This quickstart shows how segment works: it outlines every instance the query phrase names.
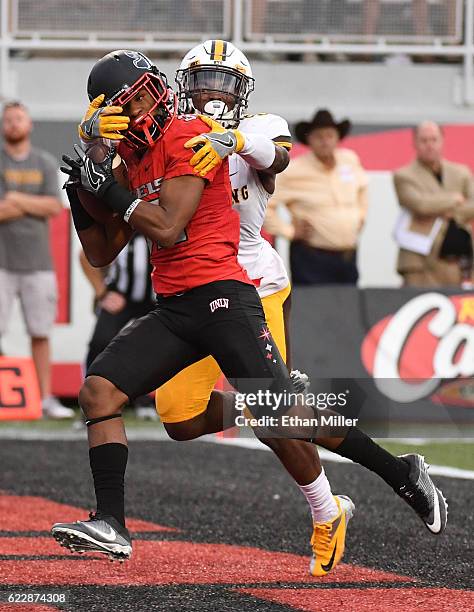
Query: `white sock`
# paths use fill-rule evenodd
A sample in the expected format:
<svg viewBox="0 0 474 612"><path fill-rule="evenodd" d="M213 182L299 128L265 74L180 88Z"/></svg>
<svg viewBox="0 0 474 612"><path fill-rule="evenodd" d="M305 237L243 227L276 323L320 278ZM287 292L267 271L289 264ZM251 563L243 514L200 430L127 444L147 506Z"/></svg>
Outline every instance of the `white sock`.
<svg viewBox="0 0 474 612"><path fill-rule="evenodd" d="M332 494L330 485L323 468L320 474L312 483L305 485L298 485L308 502L314 523L325 523L335 518L338 514L339 510Z"/></svg>

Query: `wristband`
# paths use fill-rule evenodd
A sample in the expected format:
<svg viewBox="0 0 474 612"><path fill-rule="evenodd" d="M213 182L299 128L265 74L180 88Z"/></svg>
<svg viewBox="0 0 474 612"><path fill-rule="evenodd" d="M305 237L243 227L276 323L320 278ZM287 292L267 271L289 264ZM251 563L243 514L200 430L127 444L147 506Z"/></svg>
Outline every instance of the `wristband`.
<svg viewBox="0 0 474 612"><path fill-rule="evenodd" d="M245 134L245 142L243 147L238 153L249 165L258 170L263 170L267 169L273 164L276 155L275 144L270 138L262 134L255 133Z"/></svg>
<svg viewBox="0 0 474 612"><path fill-rule="evenodd" d="M129 208L136 200L136 196L118 183L117 181L111 182L111 184L101 196L105 203L113 210L118 213L123 218Z"/></svg>
<svg viewBox="0 0 474 612"><path fill-rule="evenodd" d="M130 205L127 210L123 216L124 221L128 223L131 216L135 209L135 208L143 201L139 199L135 199Z"/></svg>
<svg viewBox="0 0 474 612"><path fill-rule="evenodd" d="M66 192L70 205L73 222L77 232L85 230L95 224L95 221L91 215L83 207L75 188L68 186L66 188Z"/></svg>

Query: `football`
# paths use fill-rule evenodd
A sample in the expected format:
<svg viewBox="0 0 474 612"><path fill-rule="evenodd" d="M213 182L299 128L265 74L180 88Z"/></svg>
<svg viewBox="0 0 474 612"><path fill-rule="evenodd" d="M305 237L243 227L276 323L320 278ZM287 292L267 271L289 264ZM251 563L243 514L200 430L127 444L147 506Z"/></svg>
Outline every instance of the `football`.
<svg viewBox="0 0 474 612"><path fill-rule="evenodd" d="M82 205L95 221L102 224L106 224L118 214L110 209L106 203L92 193L82 188L78 188L77 193ZM128 189L129 185L127 170L126 166L120 156L116 155L113 161L113 174L118 183Z"/></svg>

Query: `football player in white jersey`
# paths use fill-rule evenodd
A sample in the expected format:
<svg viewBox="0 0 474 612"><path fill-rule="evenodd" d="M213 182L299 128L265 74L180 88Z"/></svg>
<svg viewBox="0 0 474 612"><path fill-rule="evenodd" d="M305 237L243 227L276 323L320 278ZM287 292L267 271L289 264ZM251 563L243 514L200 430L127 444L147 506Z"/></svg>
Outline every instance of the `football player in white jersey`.
<svg viewBox="0 0 474 612"><path fill-rule="evenodd" d="M282 258L261 234L267 203L274 190L275 176L287 167L289 160L288 151L291 147L291 136L287 122L279 116L270 114L245 115L249 95L253 89L253 79L248 59L231 42L211 40L199 45L186 54L177 73L181 113L202 114L212 131L190 140L185 146L197 150L191 162L202 177L233 150L229 157L229 171L235 208L240 213L240 239L238 259L256 286L261 298L270 332L283 358L289 365L288 326L291 287ZM264 438L260 440L273 450L305 495L311 509L313 524L311 573L321 576L329 572L342 557L347 523L353 513L354 505L348 497L333 496L314 445L301 440ZM214 391L214 387L221 374L215 361L210 357L185 369L156 391L157 410L170 436L181 440L219 431L224 427L222 412L232 407L235 395L231 392ZM229 128L239 128L231 133Z"/></svg>

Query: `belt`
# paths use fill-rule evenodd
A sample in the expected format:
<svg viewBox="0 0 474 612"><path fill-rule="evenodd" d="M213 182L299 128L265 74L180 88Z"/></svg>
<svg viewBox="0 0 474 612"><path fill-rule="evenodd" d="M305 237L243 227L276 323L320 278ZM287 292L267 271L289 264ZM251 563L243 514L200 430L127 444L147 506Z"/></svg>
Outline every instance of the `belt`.
<svg viewBox="0 0 474 612"><path fill-rule="evenodd" d="M314 251L335 256L339 257L345 261L351 261L356 253L356 249L335 250L316 247L312 247Z"/></svg>

